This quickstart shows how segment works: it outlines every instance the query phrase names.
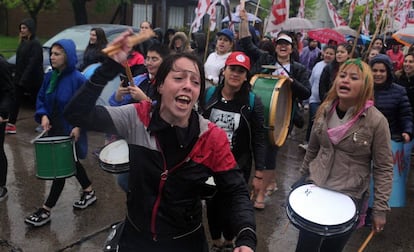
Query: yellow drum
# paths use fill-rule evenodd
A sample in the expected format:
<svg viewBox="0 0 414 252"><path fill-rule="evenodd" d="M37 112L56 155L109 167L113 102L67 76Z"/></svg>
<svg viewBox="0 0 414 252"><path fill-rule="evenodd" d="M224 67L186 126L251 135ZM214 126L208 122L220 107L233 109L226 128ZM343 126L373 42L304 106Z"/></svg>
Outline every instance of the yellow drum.
<svg viewBox="0 0 414 252"><path fill-rule="evenodd" d="M287 77L283 76L277 76L265 74L256 74L251 79L252 91L261 98L265 109L265 127L267 127L269 131L269 139L270 143L279 147L283 145L287 137L292 111L292 92L290 87L290 83Z"/></svg>

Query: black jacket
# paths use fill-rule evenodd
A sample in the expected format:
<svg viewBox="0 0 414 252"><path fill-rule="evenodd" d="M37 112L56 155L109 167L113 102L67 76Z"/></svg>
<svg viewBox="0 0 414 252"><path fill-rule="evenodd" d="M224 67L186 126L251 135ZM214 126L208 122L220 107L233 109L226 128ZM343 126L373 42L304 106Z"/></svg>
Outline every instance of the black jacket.
<svg viewBox="0 0 414 252"><path fill-rule="evenodd" d="M130 169L127 205L129 222L133 224L142 236L148 239L172 239L186 236L202 227L202 215L201 194L208 177L213 176L218 190L231 205L228 215L231 221L231 227L237 236L236 241L237 246L246 245L255 249L256 242L254 212L249 196L246 184L231 152L224 132L216 126L193 111L188 126L185 130L174 127L162 120L159 115L159 108L151 109L151 102L145 101L118 107L107 107L95 106L95 103L106 83L123 70L122 66L109 59L103 63L67 106L65 110L65 115L68 121L83 128L120 135L127 140L129 147L129 163Z"/></svg>
<svg viewBox="0 0 414 252"><path fill-rule="evenodd" d="M309 98L311 94L311 86L309 80L310 74L305 67L301 64L295 61L291 60L290 72L289 76L294 80L291 86L292 94L293 101L297 99L301 101ZM251 69L251 74L264 73L267 73L262 70L262 65L275 65L276 61L276 58L265 51L261 50L256 46L251 41L250 37L246 37L239 40L244 52L249 56L252 62L255 62Z"/></svg>
<svg viewBox="0 0 414 252"><path fill-rule="evenodd" d="M14 87L12 83L11 75L7 61L0 57L0 116L4 119L8 118L9 114L10 106L11 103L14 99Z"/></svg>
<svg viewBox="0 0 414 252"><path fill-rule="evenodd" d="M14 84L23 87L32 94L36 95L42 83L44 74L43 69L43 50L41 45L38 40L33 36L30 40L22 40L17 50L16 55L16 70L14 78Z"/></svg>
<svg viewBox="0 0 414 252"><path fill-rule="evenodd" d="M265 165L264 163L265 151L265 138L267 132L264 127L264 107L260 98L256 94L254 97L253 109L250 106L249 96L248 91L240 95L244 95L238 99L233 99L239 101L241 120L239 127L235 131L231 140L233 148L232 151L240 168L247 173L251 170L252 160L252 153L254 158L256 170L263 170ZM222 86L219 86L214 92L210 99L206 103L203 113L203 116L208 119L210 116L212 110L222 96L221 95ZM250 173L244 178L248 180Z"/></svg>

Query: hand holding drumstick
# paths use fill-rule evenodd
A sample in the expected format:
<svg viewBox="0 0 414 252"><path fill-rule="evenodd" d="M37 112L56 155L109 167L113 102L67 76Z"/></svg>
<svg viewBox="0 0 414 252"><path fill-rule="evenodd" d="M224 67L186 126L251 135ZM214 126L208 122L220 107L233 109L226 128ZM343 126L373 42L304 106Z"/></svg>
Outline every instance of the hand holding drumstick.
<svg viewBox="0 0 414 252"><path fill-rule="evenodd" d="M126 52L127 56L133 46L143 42L155 36L155 33L151 30L144 30L137 34L133 34L132 30L128 28L128 31L123 33L105 48L101 51L111 57L118 55L120 51L122 52ZM117 62L122 63L120 62L116 60Z"/></svg>

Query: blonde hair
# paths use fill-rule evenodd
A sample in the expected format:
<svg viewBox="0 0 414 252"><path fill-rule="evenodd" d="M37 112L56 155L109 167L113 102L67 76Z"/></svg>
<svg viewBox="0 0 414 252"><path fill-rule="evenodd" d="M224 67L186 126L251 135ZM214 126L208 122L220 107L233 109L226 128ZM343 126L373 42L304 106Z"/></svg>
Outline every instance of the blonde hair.
<svg viewBox="0 0 414 252"><path fill-rule="evenodd" d="M361 89L360 94L359 92L357 103L355 104L355 108L353 112L353 116L363 109L365 105L368 100L374 100L374 84L372 72L370 66L359 58L355 59L349 59L342 64L339 69L333 84L327 94L326 98L320 106L316 114L315 119L316 120L322 117L325 111L330 108L333 102L339 98L336 90L336 86L339 85L340 73L354 67L356 67L360 78L362 79L364 84Z"/></svg>

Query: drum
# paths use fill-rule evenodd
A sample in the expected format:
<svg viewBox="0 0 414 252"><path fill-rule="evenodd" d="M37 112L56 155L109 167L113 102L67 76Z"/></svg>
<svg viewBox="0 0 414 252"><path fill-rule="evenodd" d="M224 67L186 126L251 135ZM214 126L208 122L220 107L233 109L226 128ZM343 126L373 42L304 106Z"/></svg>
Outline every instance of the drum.
<svg viewBox="0 0 414 252"><path fill-rule="evenodd" d="M287 137L292 113L292 92L287 77L281 76L274 76L266 74L256 74L251 78L252 89L254 93L260 97L263 103L265 112L265 126L269 131L269 139L270 143L279 147L283 145Z"/></svg>
<svg viewBox="0 0 414 252"><path fill-rule="evenodd" d="M69 177L75 175L76 171L74 151L74 145L71 136L55 136L53 137L45 137L37 139L34 143L35 145L35 152L37 172L36 175L38 178L45 179L49 179L64 178Z"/></svg>
<svg viewBox="0 0 414 252"><path fill-rule="evenodd" d="M339 235L351 230L358 220L358 213L355 202L348 196L341 193L319 187L312 184L307 184L298 187L289 194L288 201L286 209L288 218L298 229L305 230L325 237Z"/></svg>
<svg viewBox="0 0 414 252"><path fill-rule="evenodd" d="M122 139L113 142L107 145L100 151L99 156L99 165L104 171L112 173L124 173L129 171L129 149L128 145L126 141Z"/></svg>

